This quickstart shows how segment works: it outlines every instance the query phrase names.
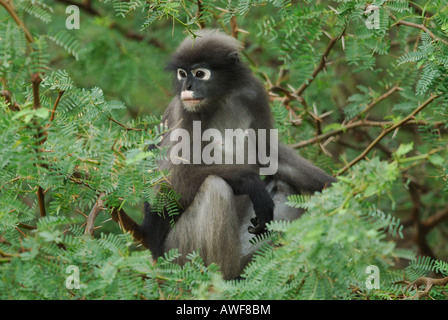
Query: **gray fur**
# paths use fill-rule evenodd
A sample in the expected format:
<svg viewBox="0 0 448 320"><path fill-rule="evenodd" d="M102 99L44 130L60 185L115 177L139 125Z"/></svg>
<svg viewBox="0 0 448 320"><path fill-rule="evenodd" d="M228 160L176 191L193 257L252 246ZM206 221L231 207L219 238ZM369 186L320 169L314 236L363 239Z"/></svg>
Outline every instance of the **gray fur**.
<svg viewBox="0 0 448 320"><path fill-rule="evenodd" d="M212 39L214 43L218 43L226 47L232 48L232 50L236 51L240 51L242 47L240 42L238 40L223 33L218 30L212 29L204 29L195 31L197 37L193 38L189 37L185 38L181 44L179 45L174 54L181 54L189 49L193 47L198 47L200 51L206 50L209 44L211 39Z"/></svg>
<svg viewBox="0 0 448 320"><path fill-rule="evenodd" d="M165 246L166 250L177 248L182 255L176 262L182 264L187 261L186 257L188 253L198 250L206 265L215 263L219 265L223 274L226 279L231 279L237 277L241 271L240 259L241 253L239 235L239 224L235 202L235 197L229 185L221 178L214 176L209 176L203 183L190 207L182 215L176 223L175 227L168 235Z"/></svg>
<svg viewBox="0 0 448 320"><path fill-rule="evenodd" d="M206 265L215 263L219 265L225 279L231 279L240 275L245 266L249 263L260 244L253 245L249 242L255 236L248 232L247 228L251 225L250 219L256 216L251 203L247 196L235 196L230 187L223 179L215 176L209 176L203 183L190 207L182 215L176 223L175 227L168 236L165 246L166 251L177 247L181 256L175 261L182 265L187 261L187 255L192 252L198 250ZM293 189L283 182L279 181L272 181L266 187L272 195L276 205L274 212L275 220L286 220L290 221L299 218L303 210L285 206L286 196L293 194Z"/></svg>

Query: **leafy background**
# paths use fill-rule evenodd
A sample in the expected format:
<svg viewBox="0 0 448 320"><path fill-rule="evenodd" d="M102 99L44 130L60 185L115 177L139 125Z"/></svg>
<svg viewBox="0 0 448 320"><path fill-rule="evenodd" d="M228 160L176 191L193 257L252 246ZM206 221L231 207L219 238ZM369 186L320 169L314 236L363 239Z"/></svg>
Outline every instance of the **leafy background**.
<svg viewBox="0 0 448 320"><path fill-rule="evenodd" d="M381 299L446 299L448 270L447 139L448 109L448 6L446 1L402 0L286 1L208 0L186 1L0 0L0 12L0 299ZM156 154L145 150L160 137L159 119L171 98L170 75L163 69L169 55L183 38L204 27L221 29L243 41L245 61L263 82L269 94L277 126L285 143L339 179L335 186L313 196L291 196L287 204L308 209L306 214L294 223L275 222L270 226L272 242L263 244L255 259L245 270L242 281L223 281L217 265L205 266L195 252L182 268L172 262L178 254L175 249L153 264L150 252L139 247L132 237L120 229L114 212L125 212L137 222L141 222L143 201L156 202L153 186L167 173L155 171ZM77 5L80 16L80 29L66 29L67 6ZM379 269L379 286L370 289L366 268L373 265ZM79 274L79 288L73 286L73 275ZM368 21L377 22L372 30L368 28Z"/></svg>

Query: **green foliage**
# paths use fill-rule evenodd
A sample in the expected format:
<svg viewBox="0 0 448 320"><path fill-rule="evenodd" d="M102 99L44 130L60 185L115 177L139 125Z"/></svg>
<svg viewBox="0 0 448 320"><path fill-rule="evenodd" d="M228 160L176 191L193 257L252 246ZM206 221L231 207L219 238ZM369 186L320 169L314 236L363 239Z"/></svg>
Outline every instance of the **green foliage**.
<svg viewBox="0 0 448 320"><path fill-rule="evenodd" d="M424 297L446 300L446 286L432 286L427 293L414 285L421 277L448 277L447 225L448 181L448 8L445 1L373 1L353 0L336 1L240 0L167 1L115 0L80 2L81 29L70 30L65 27L66 2L57 0L13 0L0 3L0 299L412 299ZM156 158L166 156L165 150L148 151L147 147L161 139L160 116L172 97L164 65L170 53L186 34L193 36L199 26L218 28L237 35L244 45L243 58L265 85L272 102L273 119L282 141L294 145L301 141L300 153L330 173L347 167L334 186L314 195L291 195L286 204L307 211L295 222L275 221L269 225L270 232L251 241L261 247L238 281L224 281L216 264L205 266L197 251L190 254L183 267L174 262L180 253L174 249L153 264L150 252L140 247L109 218L112 208L121 208L140 223L142 203L147 200L162 214L177 215L179 195L160 183L170 173L157 171ZM367 286L367 266L379 268L380 284L375 290ZM100 209L94 226L101 229L86 235L87 216ZM397 124L391 133L384 131Z"/></svg>

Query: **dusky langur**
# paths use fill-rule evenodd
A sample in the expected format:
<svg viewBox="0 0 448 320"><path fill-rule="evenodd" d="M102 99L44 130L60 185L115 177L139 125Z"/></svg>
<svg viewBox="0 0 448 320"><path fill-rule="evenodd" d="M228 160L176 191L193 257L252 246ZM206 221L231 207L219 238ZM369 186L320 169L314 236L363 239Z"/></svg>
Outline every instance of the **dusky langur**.
<svg viewBox="0 0 448 320"><path fill-rule="evenodd" d="M191 137L198 133L203 137L204 133L213 133L199 143L188 142L189 152L182 153L178 158L169 157L159 162L159 169L169 171L166 183L180 196L179 205L182 214L175 216L174 228L170 223L170 218L156 212L145 202L143 224L136 230L143 237L142 244L151 250L155 259L171 249L177 247L182 255L178 262L185 263L187 254L197 249L206 264L218 263L225 279L237 278L253 253L248 243L249 237L266 231L266 224L276 218L294 219L300 215L299 210L284 206L287 194L320 191L336 180L295 153L297 152L278 142L274 150L270 133L274 126L267 94L260 81L256 79L246 64L240 60L240 43L234 38L215 30L202 30L197 32L198 38L186 38L173 54L167 68L173 75L173 87L175 95L165 112L161 122L168 129L159 146L171 150L179 144L179 132L186 133ZM278 154L276 172L266 176L265 180L260 179L260 168L266 167L266 163L247 161L251 154L246 154L242 163L237 161L230 164L225 160L228 153L234 161L239 151L236 146L229 150L225 142L218 139L219 133L224 137L227 129L266 133L265 143L267 149ZM198 162L192 158L201 154L211 145L216 147L210 154L222 160L211 163ZM252 151L258 152L258 143ZM246 138L244 147L248 147Z"/></svg>

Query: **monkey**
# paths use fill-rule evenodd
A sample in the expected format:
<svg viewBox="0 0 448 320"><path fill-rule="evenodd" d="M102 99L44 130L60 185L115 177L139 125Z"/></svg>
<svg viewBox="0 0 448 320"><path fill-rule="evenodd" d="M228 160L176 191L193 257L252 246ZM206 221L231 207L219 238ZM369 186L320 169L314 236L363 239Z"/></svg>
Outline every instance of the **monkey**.
<svg viewBox="0 0 448 320"><path fill-rule="evenodd" d="M144 218L137 231L142 235L142 244L151 251L154 258L162 256L171 249L178 248L181 256L177 261L182 264L186 261L186 255L197 249L206 264L217 263L225 279L237 278L254 253L247 245L248 237L264 233L269 222L289 214L289 219L296 219L301 213L297 209L287 208L282 203L288 194L319 191L333 183L335 179L297 154L294 150L279 142L274 129L274 123L267 93L262 84L240 58L242 46L238 40L218 30L199 30L195 39L188 37L180 44L171 57L166 69L173 74L173 90L175 94L162 117L162 124L168 129L157 147L171 151L179 147L181 133L191 137L198 133L203 138L200 142L190 141L185 144L190 149L177 156L158 161L159 170L170 172L165 182L173 190L180 195L179 204L179 214L171 217L156 212L149 203L144 202ZM248 161L251 155L249 151L238 163L241 148L226 144L231 140L238 139L237 135L227 139L227 130L234 130L246 137L242 148L249 148L249 136L255 132L265 133L264 144L271 154L277 154L271 159L277 169L262 179L259 173L270 171L265 160ZM203 154L212 147L215 162L195 161L195 156ZM261 148L260 139L251 152L259 152ZM226 136L226 141L220 141L220 134ZM174 218L174 228L169 220ZM231 164L224 160L234 160ZM193 162L190 156L192 148Z"/></svg>

